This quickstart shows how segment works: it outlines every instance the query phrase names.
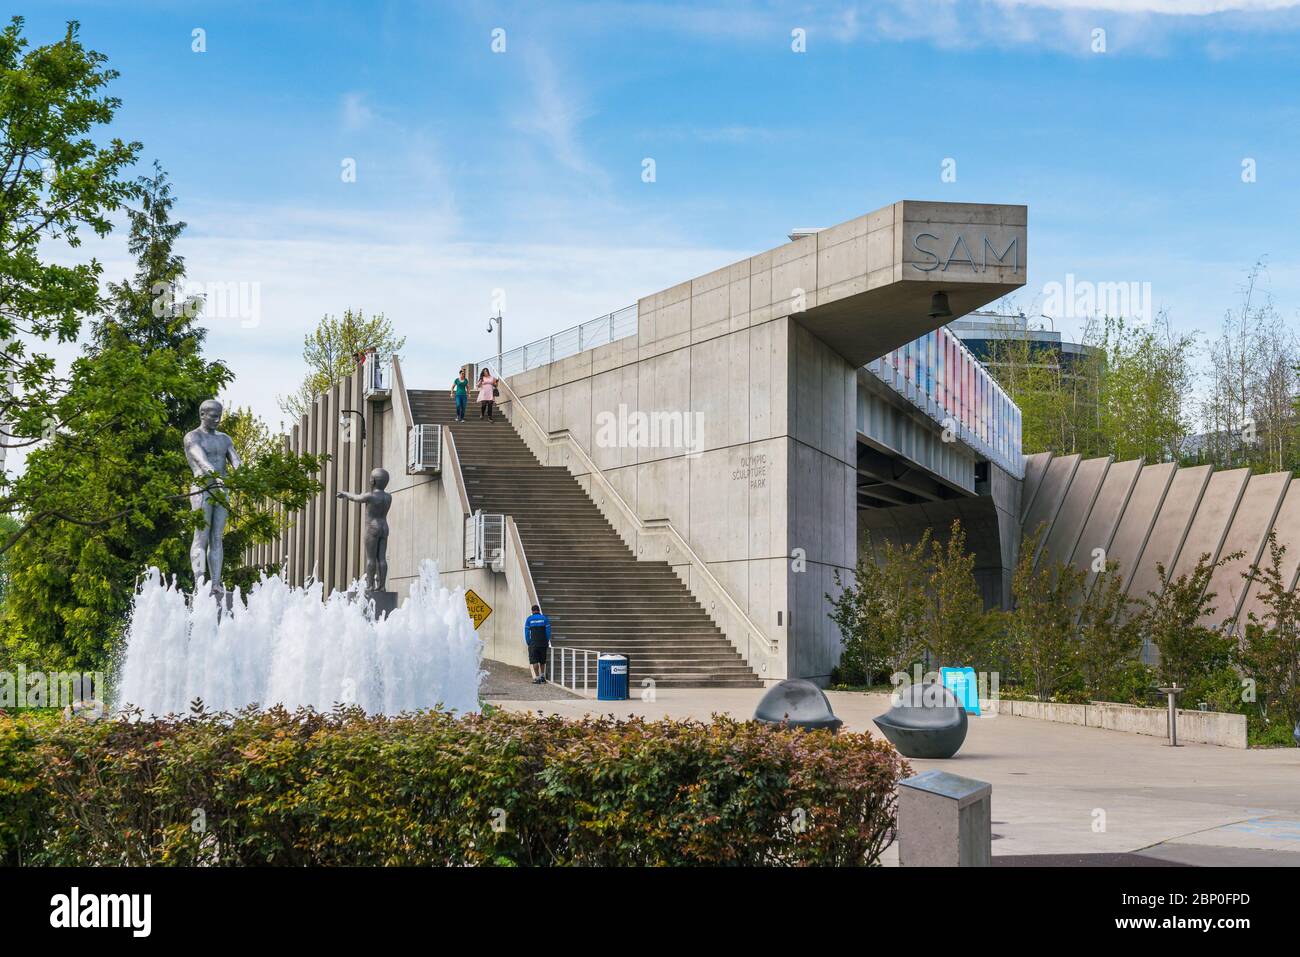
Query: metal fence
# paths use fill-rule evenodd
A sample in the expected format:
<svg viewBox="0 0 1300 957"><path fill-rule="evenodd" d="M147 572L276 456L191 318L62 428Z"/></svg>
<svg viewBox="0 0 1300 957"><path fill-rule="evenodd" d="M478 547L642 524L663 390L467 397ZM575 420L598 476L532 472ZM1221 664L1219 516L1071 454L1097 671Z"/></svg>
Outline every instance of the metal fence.
<svg viewBox="0 0 1300 957"><path fill-rule="evenodd" d="M550 646L547 668L547 681L576 692L589 692L596 675L594 668L597 664L601 653L592 649Z"/></svg>
<svg viewBox="0 0 1300 957"><path fill-rule="evenodd" d="M540 339L496 356L490 356L479 361L478 367L490 366L498 376L509 376L536 368L598 346L637 334L637 306L634 304L604 316L569 328L544 339Z"/></svg>

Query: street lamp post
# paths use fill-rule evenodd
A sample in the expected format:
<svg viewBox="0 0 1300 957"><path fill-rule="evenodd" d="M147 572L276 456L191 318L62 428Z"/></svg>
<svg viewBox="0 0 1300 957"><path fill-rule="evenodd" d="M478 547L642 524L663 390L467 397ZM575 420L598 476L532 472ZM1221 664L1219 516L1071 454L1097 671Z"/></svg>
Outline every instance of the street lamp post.
<svg viewBox="0 0 1300 957"><path fill-rule="evenodd" d="M494 317L489 316L487 330L490 334L493 330L493 323L496 322L497 342L498 349L496 359L496 370L495 374L499 377L502 373L501 366L503 351L503 320L499 309L497 315Z"/></svg>

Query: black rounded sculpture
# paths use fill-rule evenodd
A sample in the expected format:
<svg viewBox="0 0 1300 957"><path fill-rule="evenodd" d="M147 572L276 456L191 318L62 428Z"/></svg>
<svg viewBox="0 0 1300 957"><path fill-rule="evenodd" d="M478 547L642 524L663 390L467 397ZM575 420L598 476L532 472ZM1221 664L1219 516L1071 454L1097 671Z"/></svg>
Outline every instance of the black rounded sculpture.
<svg viewBox="0 0 1300 957"><path fill-rule="evenodd" d="M911 684L899 694L898 700L889 711L875 719L875 724L900 753L911 758L950 758L961 748L968 730L967 713L954 693L940 684Z"/></svg>
<svg viewBox="0 0 1300 957"><path fill-rule="evenodd" d="M829 701L819 687L811 681L800 679L786 679L773 686L761 699L755 711L754 720L763 723L774 724L787 723L792 727L804 729L827 729L835 733L844 722L833 714Z"/></svg>

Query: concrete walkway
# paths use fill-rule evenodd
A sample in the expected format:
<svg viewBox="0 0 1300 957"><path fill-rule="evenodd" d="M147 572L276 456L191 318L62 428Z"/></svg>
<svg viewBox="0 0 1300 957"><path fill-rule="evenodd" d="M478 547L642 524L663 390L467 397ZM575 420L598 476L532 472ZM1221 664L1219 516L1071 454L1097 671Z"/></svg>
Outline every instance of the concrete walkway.
<svg viewBox="0 0 1300 957"><path fill-rule="evenodd" d="M968 737L959 755L947 761L911 760L914 771L938 768L992 783L994 855L1140 853L1189 864L1251 864L1300 866L1300 749L1240 750L1193 743L1173 750L1158 738L1001 715L972 720ZM658 689L655 701L599 702L581 697L562 701L495 700L500 707L577 717L586 714L707 719L713 713L750 718L763 689ZM830 692L831 705L849 730L878 733L870 720L889 708L887 695ZM884 862L896 862L896 844Z"/></svg>

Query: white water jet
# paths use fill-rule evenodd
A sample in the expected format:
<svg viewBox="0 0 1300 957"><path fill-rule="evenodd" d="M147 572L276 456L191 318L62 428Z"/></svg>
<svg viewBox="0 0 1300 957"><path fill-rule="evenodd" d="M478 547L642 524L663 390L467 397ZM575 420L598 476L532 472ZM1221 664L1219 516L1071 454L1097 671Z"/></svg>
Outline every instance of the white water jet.
<svg viewBox="0 0 1300 957"><path fill-rule="evenodd" d="M114 703L117 709L139 707L147 716L188 713L192 701L200 697L209 711L232 711L251 704L330 709L337 703L356 704L371 713L393 714L438 706L461 713L478 710L482 645L469 618L462 591L442 587L433 561L424 560L409 598L383 620L372 620L360 583L322 599L322 584L292 587L276 574L253 585L245 601L236 591L232 611L219 615L217 599L207 593L189 597L150 568L135 595Z"/></svg>

